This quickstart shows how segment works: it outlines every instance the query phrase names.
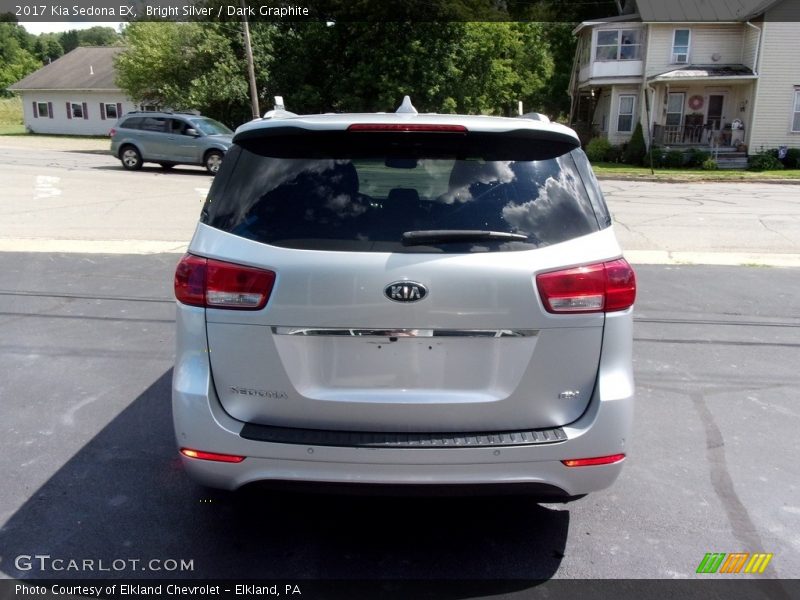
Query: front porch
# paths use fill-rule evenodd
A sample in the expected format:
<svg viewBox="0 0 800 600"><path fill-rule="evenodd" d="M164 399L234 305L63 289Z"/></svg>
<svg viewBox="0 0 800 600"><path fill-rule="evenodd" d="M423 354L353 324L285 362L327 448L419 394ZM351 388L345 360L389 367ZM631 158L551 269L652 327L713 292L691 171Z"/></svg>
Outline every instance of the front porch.
<svg viewBox="0 0 800 600"><path fill-rule="evenodd" d="M698 147L704 150L727 149L746 153L746 137L750 129L755 76L750 69L740 65L700 66L691 65L652 77L648 81L648 87L652 92L652 111L649 117L652 143L657 146L666 146L683 148Z"/></svg>

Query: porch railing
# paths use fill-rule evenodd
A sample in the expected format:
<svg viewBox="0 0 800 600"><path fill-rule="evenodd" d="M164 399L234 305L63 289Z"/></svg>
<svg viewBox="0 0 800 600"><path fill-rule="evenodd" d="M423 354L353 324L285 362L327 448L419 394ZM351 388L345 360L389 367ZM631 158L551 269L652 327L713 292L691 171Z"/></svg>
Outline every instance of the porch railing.
<svg viewBox="0 0 800 600"><path fill-rule="evenodd" d="M708 130L702 125L681 125L671 126L654 124L653 129L653 139L656 144L663 145L697 144L707 142L705 134Z"/></svg>

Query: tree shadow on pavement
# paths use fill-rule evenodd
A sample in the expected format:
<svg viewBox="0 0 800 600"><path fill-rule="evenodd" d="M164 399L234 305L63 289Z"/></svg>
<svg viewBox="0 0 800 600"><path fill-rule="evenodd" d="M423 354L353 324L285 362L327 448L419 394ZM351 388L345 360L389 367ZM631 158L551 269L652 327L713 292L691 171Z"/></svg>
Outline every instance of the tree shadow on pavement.
<svg viewBox="0 0 800 600"><path fill-rule="evenodd" d="M496 592L517 589L555 575L564 554L569 524L569 510L550 510L524 497L406 498L339 496L249 490L233 493L208 490L189 481L176 456L170 409L171 369L156 381L58 470L0 529L0 570L13 578L157 578L292 579L482 580ZM14 558L36 553L67 560L102 559L107 567L117 558L127 561L122 571L95 571L18 569ZM193 560L192 572L143 570L151 559ZM134 571L130 559L141 560Z"/></svg>

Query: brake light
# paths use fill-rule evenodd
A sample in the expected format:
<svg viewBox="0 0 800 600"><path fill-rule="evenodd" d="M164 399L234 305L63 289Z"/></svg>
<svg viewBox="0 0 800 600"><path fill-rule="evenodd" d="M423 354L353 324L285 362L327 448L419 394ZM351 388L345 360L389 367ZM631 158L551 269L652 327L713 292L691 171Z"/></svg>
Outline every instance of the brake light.
<svg viewBox="0 0 800 600"><path fill-rule="evenodd" d="M108 133L109 137L113 137L116 133L116 129L115 128L111 128Z"/></svg>
<svg viewBox="0 0 800 600"><path fill-rule="evenodd" d="M620 462L625 459L625 454L615 454L607 456L588 458L574 459L562 460L561 462L568 467L579 467L612 464Z"/></svg>
<svg viewBox="0 0 800 600"><path fill-rule="evenodd" d="M246 457L242 456L207 452L186 448L181 448L180 453L185 456L190 458L213 461L231 463L241 463Z"/></svg>
<svg viewBox="0 0 800 600"><path fill-rule="evenodd" d="M636 293L635 273L625 259L617 260L546 273L538 274L536 278L537 287L546 311L553 313L581 313L608 312L624 310L633 305Z"/></svg>
<svg viewBox="0 0 800 600"><path fill-rule="evenodd" d="M468 133L467 127L460 125L429 124L411 123L378 123L374 124L368 123L361 123L359 124L351 124L347 130L354 132L428 132L451 133Z"/></svg>
<svg viewBox="0 0 800 600"><path fill-rule="evenodd" d="M265 306L271 294L275 279L275 272L186 254L177 265L174 282L174 289L177 300L185 304L210 308L249 310L260 310Z"/></svg>

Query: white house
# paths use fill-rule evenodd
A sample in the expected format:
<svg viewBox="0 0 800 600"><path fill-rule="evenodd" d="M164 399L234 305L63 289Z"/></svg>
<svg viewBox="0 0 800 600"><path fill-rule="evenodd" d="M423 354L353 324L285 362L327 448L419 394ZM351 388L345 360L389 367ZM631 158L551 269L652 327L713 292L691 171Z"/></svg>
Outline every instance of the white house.
<svg viewBox="0 0 800 600"><path fill-rule="evenodd" d="M129 111L136 110L138 106L126 97L115 82L114 56L121 51L121 47L79 47L7 88L22 95L25 127L31 132L47 134L94 135L107 135L117 118Z"/></svg>
<svg viewBox="0 0 800 600"><path fill-rule="evenodd" d="M782 146L800 147L800 56L797 51L800 32L800 0L747 0L676 2L661 0L628 0L620 15L603 20L583 23L576 28L578 43L570 87L572 101L571 124L589 136L604 136L614 145L629 141L637 122L641 122L646 141L669 146L708 146L744 150L743 143L749 153Z"/></svg>

